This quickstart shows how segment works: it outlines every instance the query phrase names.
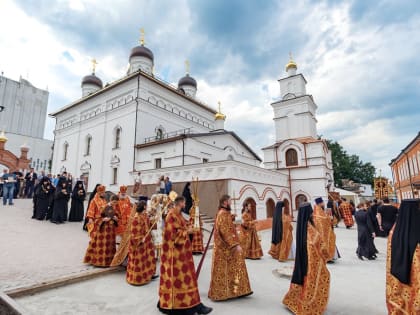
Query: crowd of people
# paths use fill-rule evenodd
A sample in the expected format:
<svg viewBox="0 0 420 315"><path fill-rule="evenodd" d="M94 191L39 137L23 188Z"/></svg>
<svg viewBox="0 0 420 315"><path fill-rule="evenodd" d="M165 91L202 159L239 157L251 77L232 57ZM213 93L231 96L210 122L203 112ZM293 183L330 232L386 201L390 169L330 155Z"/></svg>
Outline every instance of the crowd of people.
<svg viewBox="0 0 420 315"><path fill-rule="evenodd" d="M198 278L207 248L203 242L203 234L197 193L191 182L185 185L181 195L177 196L168 177L161 176L156 186L156 193L149 198L134 192L135 202L128 195L126 186L121 186L118 194L107 196L105 185L98 184L90 195L85 215L84 206L86 192L82 180L73 184L70 176L64 172L55 178L37 177L33 190L34 210L33 219L46 220L59 224L65 221L84 221L83 228L88 232L89 240L84 259L85 263L100 267L126 266L126 282L132 285L146 285L156 278L160 277L157 308L164 314L208 314L213 310L202 303L198 289ZM326 263L334 263L340 256L336 243L335 229L342 222L347 229L352 229L356 222L358 245L355 253L359 259L375 260L378 253L374 243L375 237L388 237L387 264L387 307L391 314L407 313L412 314L419 310L420 300L418 293L420 289L420 200L404 200L399 209L389 203L388 199L361 202L357 206L343 198L336 200L330 196L326 204L322 198L317 198L313 204L305 203L300 205L294 232L292 212L287 199L277 202L273 216L270 255L280 262L294 260L294 268L289 289L282 301L285 306L295 314L323 314L328 306L330 275ZM219 207L214 224L214 244L208 297L213 301L224 301L253 294L244 259L261 259L263 253L257 229L257 222L252 216L252 203L243 203L240 224L236 223L238 218L232 213L230 196L224 194L219 201ZM198 267L194 265L193 255L203 255ZM4 184L12 182L10 174L6 174ZM140 173L133 186L141 182ZM71 197L71 207L68 215L68 205Z"/></svg>

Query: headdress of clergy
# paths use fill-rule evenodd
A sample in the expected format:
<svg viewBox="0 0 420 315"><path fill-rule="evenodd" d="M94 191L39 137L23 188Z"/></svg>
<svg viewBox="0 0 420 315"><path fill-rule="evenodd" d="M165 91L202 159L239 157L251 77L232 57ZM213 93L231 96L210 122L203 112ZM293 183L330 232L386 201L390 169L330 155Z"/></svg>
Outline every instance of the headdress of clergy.
<svg viewBox="0 0 420 315"><path fill-rule="evenodd" d="M298 213L298 216L296 228L296 251L295 264L291 282L299 285L303 285L304 278L307 274L308 266L307 241L307 233L308 221L313 225L312 216L313 210L310 203L305 203L300 206Z"/></svg>
<svg viewBox="0 0 420 315"><path fill-rule="evenodd" d="M408 285L410 284L410 279L411 269L414 253L420 241L420 199L408 199L402 201L392 237L391 244L391 274L399 280L399 281Z"/></svg>

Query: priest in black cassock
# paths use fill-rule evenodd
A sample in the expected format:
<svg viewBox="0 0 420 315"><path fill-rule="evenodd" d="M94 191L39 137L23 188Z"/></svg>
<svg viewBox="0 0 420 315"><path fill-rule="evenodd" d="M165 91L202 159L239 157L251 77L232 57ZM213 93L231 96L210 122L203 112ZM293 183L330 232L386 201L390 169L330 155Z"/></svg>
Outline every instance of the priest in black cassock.
<svg viewBox="0 0 420 315"><path fill-rule="evenodd" d="M84 201L86 197L86 192L84 188L83 182L79 179L76 183L72 192L71 199L72 197L69 219L70 222L79 222L83 221L84 215Z"/></svg>

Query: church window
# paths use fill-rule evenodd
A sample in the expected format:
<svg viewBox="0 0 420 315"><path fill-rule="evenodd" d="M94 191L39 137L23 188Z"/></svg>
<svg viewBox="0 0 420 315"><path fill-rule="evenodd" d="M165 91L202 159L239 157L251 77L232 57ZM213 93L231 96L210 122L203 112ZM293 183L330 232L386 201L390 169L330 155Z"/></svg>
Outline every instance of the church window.
<svg viewBox="0 0 420 315"><path fill-rule="evenodd" d="M92 138L89 134L86 139L86 151L85 155L87 156L91 154L91 148Z"/></svg>
<svg viewBox="0 0 420 315"><path fill-rule="evenodd" d="M113 169L112 174L112 185L117 185L118 183L118 168L113 168L112 171Z"/></svg>
<svg viewBox="0 0 420 315"><path fill-rule="evenodd" d="M156 131L156 139L159 140L163 139L163 130L160 128L159 127Z"/></svg>
<svg viewBox="0 0 420 315"><path fill-rule="evenodd" d="M119 127L115 129L115 137L114 141L115 139L114 147L115 149L120 148L121 134L121 128Z"/></svg>
<svg viewBox="0 0 420 315"><path fill-rule="evenodd" d="M162 168L162 159L160 158L156 158L155 161L155 169L159 169Z"/></svg>
<svg viewBox="0 0 420 315"><path fill-rule="evenodd" d="M298 158L297 151L294 149L288 149L286 152L286 165L287 167L292 166L298 166Z"/></svg>
<svg viewBox="0 0 420 315"><path fill-rule="evenodd" d="M206 158L203 158L202 160L203 164L205 164L209 162L210 161Z"/></svg>
<svg viewBox="0 0 420 315"><path fill-rule="evenodd" d="M65 142L63 148L63 160L67 160L68 153L68 149L69 145L67 142Z"/></svg>

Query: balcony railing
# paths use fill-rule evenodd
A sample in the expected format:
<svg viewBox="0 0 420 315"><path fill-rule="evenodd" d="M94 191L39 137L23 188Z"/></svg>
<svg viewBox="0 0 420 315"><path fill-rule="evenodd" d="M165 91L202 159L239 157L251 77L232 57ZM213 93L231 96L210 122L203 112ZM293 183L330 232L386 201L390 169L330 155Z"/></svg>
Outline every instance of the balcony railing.
<svg viewBox="0 0 420 315"><path fill-rule="evenodd" d="M158 134L154 136L148 137L144 139L144 143L149 143L162 140L171 138L186 134L188 134L192 133L192 128L186 128L182 129L171 132L166 133Z"/></svg>

